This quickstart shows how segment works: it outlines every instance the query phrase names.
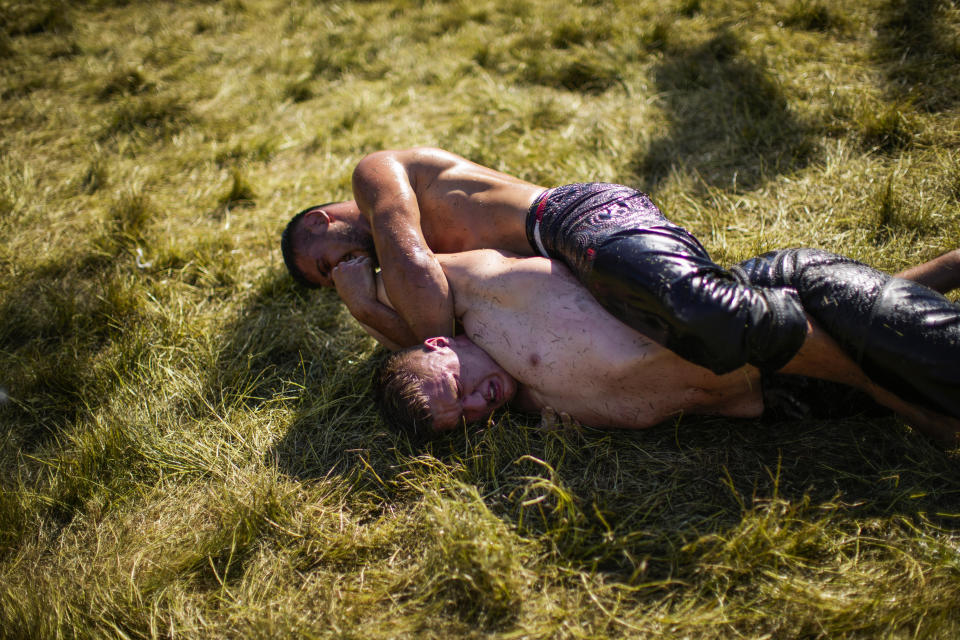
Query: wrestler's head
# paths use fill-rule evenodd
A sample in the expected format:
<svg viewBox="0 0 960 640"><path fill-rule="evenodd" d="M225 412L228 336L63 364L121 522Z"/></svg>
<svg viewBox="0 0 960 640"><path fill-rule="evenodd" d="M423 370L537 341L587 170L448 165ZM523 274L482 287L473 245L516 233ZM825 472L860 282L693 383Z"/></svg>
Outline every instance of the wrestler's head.
<svg viewBox="0 0 960 640"><path fill-rule="evenodd" d="M287 225L281 237L281 248L285 264L296 281L305 286L313 288L334 286L330 271L340 262L362 256L372 258L376 264L376 254L369 225L353 200L309 207L293 217Z"/></svg>
<svg viewBox="0 0 960 640"><path fill-rule="evenodd" d="M451 430L463 421L470 423L484 419L513 398L517 390L517 382L482 349L465 336L451 338L440 337L428 339L421 345L393 354L386 362L381 372L378 386L381 408L388 421L406 430L416 437Z"/></svg>

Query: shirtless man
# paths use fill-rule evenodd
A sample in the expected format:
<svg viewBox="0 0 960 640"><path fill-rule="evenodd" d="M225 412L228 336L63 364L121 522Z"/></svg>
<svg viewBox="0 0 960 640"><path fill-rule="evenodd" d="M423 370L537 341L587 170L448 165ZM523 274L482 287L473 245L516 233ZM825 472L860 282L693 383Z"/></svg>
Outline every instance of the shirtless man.
<svg viewBox="0 0 960 640"><path fill-rule="evenodd" d="M461 423L481 420L508 402L523 411L551 407L587 425L641 429L680 413L705 413L738 417L755 417L764 410L760 370L748 364L721 376L691 363L636 332L608 314L562 264L541 258L522 258L487 250L438 257L454 295L455 311L467 334L455 338L432 337L420 345L393 355L382 371L379 383L381 403L389 421L419 434L445 431ZM803 375L844 383L866 392L880 403L893 409L930 435L955 445L960 421L906 401L875 383L822 332L814 331L807 341L803 357L795 357L780 373ZM815 261L826 253L814 252L792 258L808 265L805 271L816 271ZM960 393L959 381L953 381L953 391ZM759 259L773 264L777 256ZM960 337L960 326L954 326L955 337ZM929 299L942 298L927 290Z"/></svg>
<svg viewBox="0 0 960 640"><path fill-rule="evenodd" d="M396 346L411 346L427 338L454 333L453 300L436 255L489 247L523 255L541 255L562 261L612 315L691 361L721 374L748 363L770 370L779 368L798 352L808 330L803 307L793 295L779 287L753 286L712 262L700 243L682 228L667 220L645 194L623 186L597 183L569 185L548 189L479 165L440 149L419 148L371 153L360 161L353 174L354 200L307 208L289 222L281 243L285 262L294 278L308 286L334 286L354 317ZM380 264L387 293L396 304L396 312L378 301L371 286L373 263ZM952 259L952 280L960 284L960 251ZM352 259L369 256L373 262Z"/></svg>

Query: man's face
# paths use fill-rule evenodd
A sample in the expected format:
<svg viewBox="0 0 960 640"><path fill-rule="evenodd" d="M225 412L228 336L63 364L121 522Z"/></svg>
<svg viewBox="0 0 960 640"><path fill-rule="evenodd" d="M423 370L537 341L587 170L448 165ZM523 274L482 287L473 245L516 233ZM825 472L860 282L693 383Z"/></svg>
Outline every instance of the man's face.
<svg viewBox="0 0 960 640"><path fill-rule="evenodd" d="M296 263L307 279L326 287L334 286L331 271L336 265L343 261L362 256L373 258L376 263L376 255L373 241L369 234L339 217L340 210L355 206L352 202L327 205L307 213L301 221L297 229L295 245Z"/></svg>
<svg viewBox="0 0 960 640"><path fill-rule="evenodd" d="M464 336L453 338L430 338L425 343L426 352L419 364L427 377L422 389L428 400L436 431L445 431L456 427L463 418L468 423L484 419L513 398L517 390L517 381L498 365L486 352Z"/></svg>

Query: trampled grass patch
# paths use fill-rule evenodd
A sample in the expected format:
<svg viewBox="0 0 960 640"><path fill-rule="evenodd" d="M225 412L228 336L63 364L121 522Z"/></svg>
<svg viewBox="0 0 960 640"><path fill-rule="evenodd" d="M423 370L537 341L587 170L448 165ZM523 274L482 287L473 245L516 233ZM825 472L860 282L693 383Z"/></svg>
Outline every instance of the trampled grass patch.
<svg viewBox="0 0 960 640"><path fill-rule="evenodd" d="M840 389L826 388L810 417L738 421L687 416L637 433L584 430L542 432L533 418L511 412L418 448L386 428L373 410L370 384L381 354L331 293L300 290L285 274L278 236L290 215L310 204L350 197L350 172L362 155L378 149L433 144L541 184L602 180L646 188L671 218L689 227L722 264L788 245L822 247L896 271L960 245L960 120L958 94L960 11L947 0L601 2L373 0L320 3L250 0L142 3L117 0L0 2L0 624L0 638L454 637L539 638L675 637L954 638L960 572L960 481L957 452L938 450L901 420Z"/></svg>

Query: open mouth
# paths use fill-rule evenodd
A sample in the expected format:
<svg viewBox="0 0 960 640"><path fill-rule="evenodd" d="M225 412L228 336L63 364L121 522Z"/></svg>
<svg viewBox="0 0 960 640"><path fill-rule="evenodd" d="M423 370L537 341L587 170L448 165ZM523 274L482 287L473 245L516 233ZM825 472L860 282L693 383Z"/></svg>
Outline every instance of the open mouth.
<svg viewBox="0 0 960 640"><path fill-rule="evenodd" d="M488 384L486 392L484 393L484 397L488 404L489 405L493 405L498 403L502 400L503 394L503 390L499 381L493 378Z"/></svg>

